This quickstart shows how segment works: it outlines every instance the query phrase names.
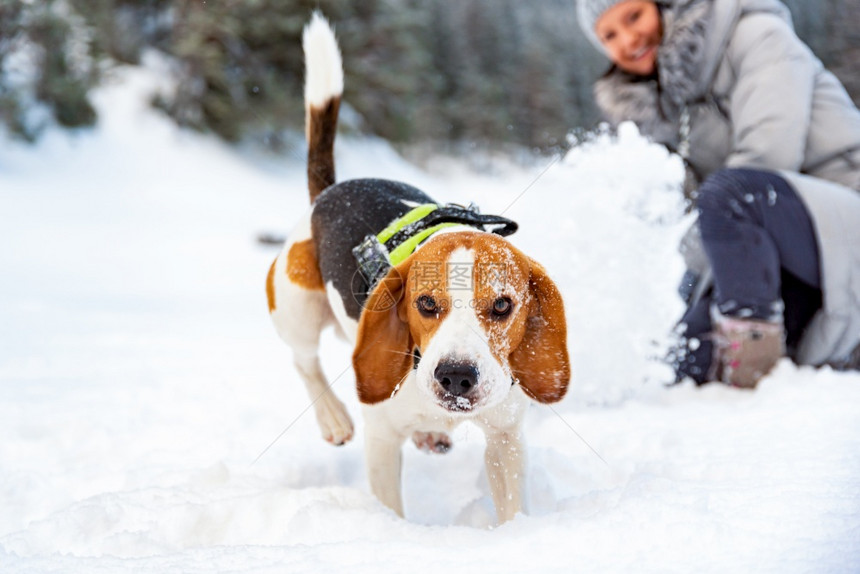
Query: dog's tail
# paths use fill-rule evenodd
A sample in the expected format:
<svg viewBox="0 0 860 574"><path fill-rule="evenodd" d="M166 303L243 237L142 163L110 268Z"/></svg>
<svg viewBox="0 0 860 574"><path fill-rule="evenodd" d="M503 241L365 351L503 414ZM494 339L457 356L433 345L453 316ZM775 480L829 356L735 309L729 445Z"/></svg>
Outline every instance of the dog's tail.
<svg viewBox="0 0 860 574"><path fill-rule="evenodd" d="M305 89L306 135L308 143L307 173L310 198L312 203L323 190L335 182L334 147L338 115L343 87L343 73L341 55L333 30L327 20L318 12L314 12L303 33L303 46L306 70Z"/></svg>

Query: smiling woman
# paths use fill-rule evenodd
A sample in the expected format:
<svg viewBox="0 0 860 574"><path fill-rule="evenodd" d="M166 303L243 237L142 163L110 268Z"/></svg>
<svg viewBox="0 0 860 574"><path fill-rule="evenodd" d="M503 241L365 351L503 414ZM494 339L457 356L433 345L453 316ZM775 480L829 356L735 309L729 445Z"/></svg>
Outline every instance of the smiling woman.
<svg viewBox="0 0 860 574"><path fill-rule="evenodd" d="M606 119L615 124L632 120L645 135L679 153L688 169L688 193L700 218L681 246L689 269L680 288L689 307L676 328L679 342L669 358L679 381L687 376L699 383L717 380L741 387L754 387L784 355L804 365L860 368L860 309L856 295L860 289L860 265L854 252L860 236L860 114L842 86L795 33L785 4L776 0L578 0L579 23L590 40L611 59L613 66L595 85L595 99Z"/></svg>
<svg viewBox="0 0 860 574"><path fill-rule="evenodd" d="M594 28L598 38L612 60L621 68L630 73L645 76L653 74L656 68L657 50L661 42L663 33L659 10L655 3L647 0L631 0L614 5L607 10L595 21Z"/></svg>

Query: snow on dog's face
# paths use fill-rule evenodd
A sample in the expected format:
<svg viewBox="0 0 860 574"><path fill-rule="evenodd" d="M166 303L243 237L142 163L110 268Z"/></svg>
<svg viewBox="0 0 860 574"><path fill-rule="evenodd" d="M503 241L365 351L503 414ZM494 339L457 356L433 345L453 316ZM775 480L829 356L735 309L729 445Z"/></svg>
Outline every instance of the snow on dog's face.
<svg viewBox="0 0 860 574"><path fill-rule="evenodd" d="M416 385L428 398L450 413L468 413L501 403L515 383L519 383L530 397L542 402L553 402L563 398L570 376L563 305L557 289L542 267L498 236L487 233L461 231L437 235L402 264L390 270L370 296L361 317L353 360L360 400L373 404L391 397L414 368ZM415 351L421 356L415 367Z"/></svg>

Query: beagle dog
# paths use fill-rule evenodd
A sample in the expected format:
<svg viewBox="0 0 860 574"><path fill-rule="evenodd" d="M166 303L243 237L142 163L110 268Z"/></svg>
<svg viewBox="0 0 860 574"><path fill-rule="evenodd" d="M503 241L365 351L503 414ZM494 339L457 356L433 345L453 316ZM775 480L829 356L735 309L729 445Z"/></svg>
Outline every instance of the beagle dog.
<svg viewBox="0 0 860 574"><path fill-rule="evenodd" d="M410 436L419 448L443 453L452 445L447 433L465 421L471 421L486 433L485 465L500 523L511 519L522 510L525 456L521 427L529 399L548 404L564 398L570 377L564 309L561 294L542 266L518 250L498 233L484 230L488 223L507 223L503 218L482 219L474 209L461 209L442 223L421 226L420 214L447 211L420 190L397 181L365 179L335 183L333 147L343 84L341 57L333 31L322 15L315 13L304 31L303 40L307 72L305 89L308 181L312 208L293 232L270 269L267 282L268 308L279 336L293 349L295 364L308 390L324 440L339 446L353 437L353 423L343 403L334 395L320 365L318 350L321 330L332 324L354 345L353 362L357 391L365 415L365 458L373 494L402 517L401 446ZM405 231L392 224L399 221L404 229L421 227L420 233L402 238L396 248L388 242Z"/></svg>

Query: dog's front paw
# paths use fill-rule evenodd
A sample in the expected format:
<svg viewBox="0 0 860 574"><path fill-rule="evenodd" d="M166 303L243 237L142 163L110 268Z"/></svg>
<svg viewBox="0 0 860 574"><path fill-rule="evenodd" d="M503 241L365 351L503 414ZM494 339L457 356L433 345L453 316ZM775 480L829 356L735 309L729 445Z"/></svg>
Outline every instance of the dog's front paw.
<svg viewBox="0 0 860 574"><path fill-rule="evenodd" d="M412 439L417 448L424 451L433 453L442 454L447 453L453 446L453 442L447 434L443 433L423 432L417 431L412 434Z"/></svg>
<svg viewBox="0 0 860 574"><path fill-rule="evenodd" d="M336 446L341 446L352 439L354 431L353 423L343 403L332 394L328 393L322 397L315 405L316 414L322 437L328 442Z"/></svg>

